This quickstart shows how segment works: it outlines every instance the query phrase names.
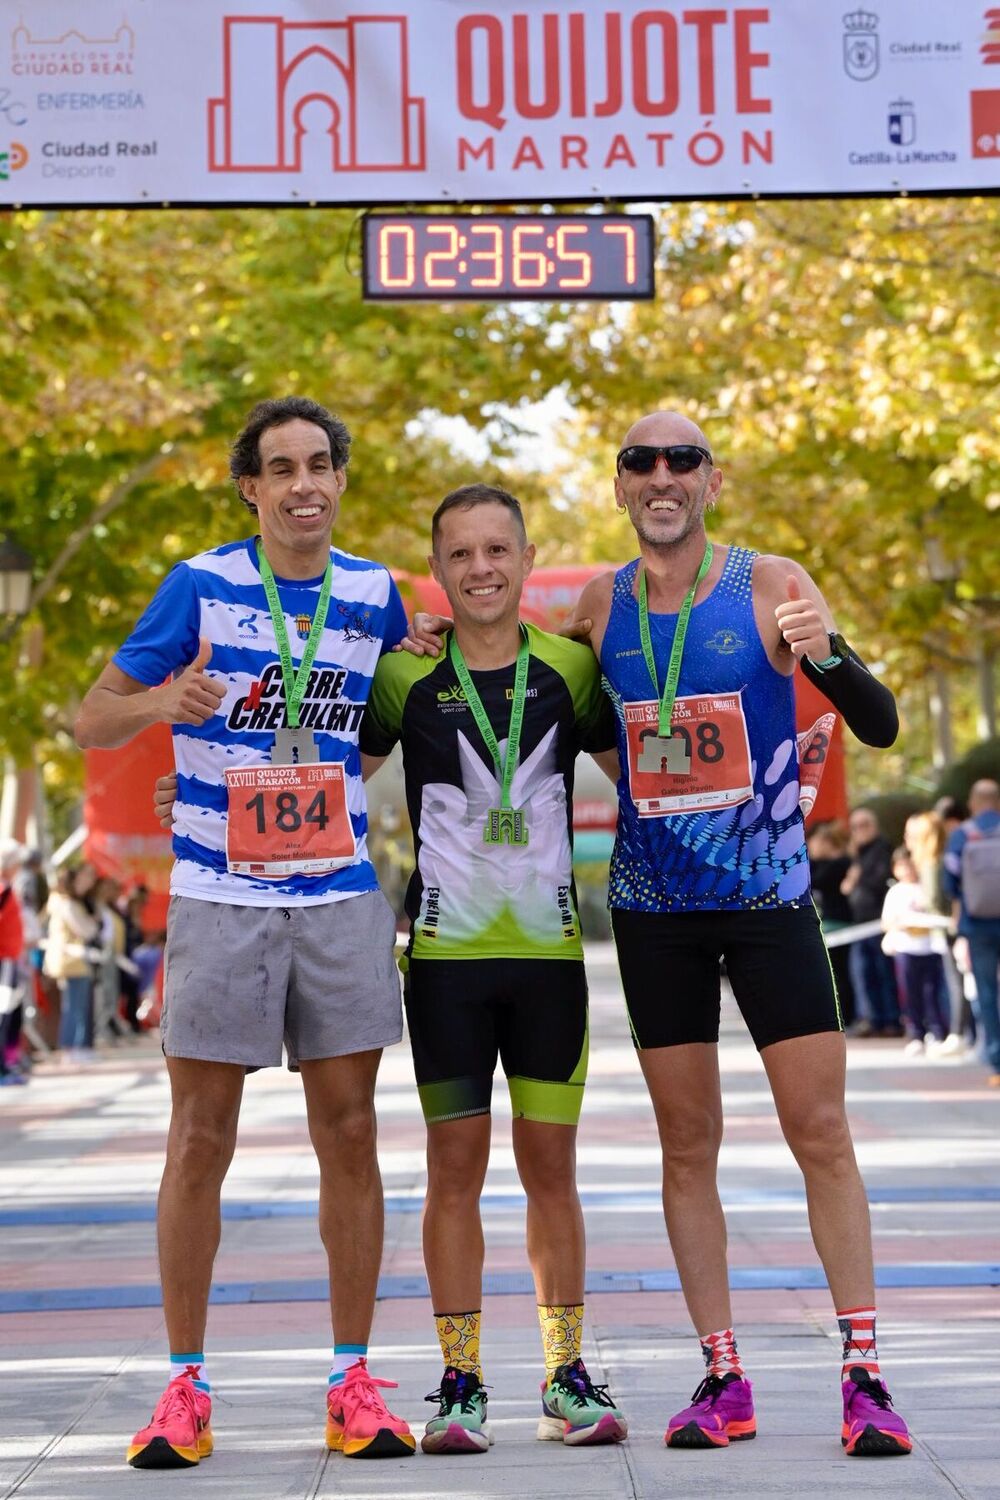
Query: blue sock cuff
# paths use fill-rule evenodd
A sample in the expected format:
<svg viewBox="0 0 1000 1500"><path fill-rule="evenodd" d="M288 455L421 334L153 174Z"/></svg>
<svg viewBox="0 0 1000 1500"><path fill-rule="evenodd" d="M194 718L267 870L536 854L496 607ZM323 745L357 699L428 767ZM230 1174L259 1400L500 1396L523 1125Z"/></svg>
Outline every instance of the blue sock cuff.
<svg viewBox="0 0 1000 1500"><path fill-rule="evenodd" d="M349 1353L362 1357L367 1355L368 1349L368 1345L340 1344L334 1344L334 1356Z"/></svg>

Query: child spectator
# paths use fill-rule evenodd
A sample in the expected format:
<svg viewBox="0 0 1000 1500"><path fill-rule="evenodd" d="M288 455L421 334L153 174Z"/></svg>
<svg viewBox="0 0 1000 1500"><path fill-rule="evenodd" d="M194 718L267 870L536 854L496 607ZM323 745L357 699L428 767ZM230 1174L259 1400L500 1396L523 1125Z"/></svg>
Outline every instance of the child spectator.
<svg viewBox="0 0 1000 1500"><path fill-rule="evenodd" d="M883 949L894 958L903 1003L907 1040L905 1055L918 1055L924 1052L926 1038L941 1044L949 1033L942 960L932 941L932 929L938 924L912 858L905 846L899 846L892 855L892 871L895 882L886 893L882 911Z"/></svg>

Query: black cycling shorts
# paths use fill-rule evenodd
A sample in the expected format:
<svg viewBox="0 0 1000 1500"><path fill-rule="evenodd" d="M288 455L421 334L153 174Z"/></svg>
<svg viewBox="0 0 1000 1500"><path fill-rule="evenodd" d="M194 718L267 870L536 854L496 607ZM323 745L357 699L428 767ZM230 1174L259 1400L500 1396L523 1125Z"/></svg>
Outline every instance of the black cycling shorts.
<svg viewBox="0 0 1000 1500"><path fill-rule="evenodd" d="M427 1125L490 1112L493 1077L498 1058L503 1062L515 1117L576 1126L579 1118L588 1059L588 995L583 961L531 959L411 959L404 980L404 999L419 1094Z"/></svg>
<svg viewBox="0 0 1000 1500"><path fill-rule="evenodd" d="M721 995L720 959L724 961L734 996L758 1050L788 1038L844 1029L833 973L815 909L811 906L760 910L651 913L615 908L611 914L623 987L635 1046L640 1049L719 1041Z"/></svg>

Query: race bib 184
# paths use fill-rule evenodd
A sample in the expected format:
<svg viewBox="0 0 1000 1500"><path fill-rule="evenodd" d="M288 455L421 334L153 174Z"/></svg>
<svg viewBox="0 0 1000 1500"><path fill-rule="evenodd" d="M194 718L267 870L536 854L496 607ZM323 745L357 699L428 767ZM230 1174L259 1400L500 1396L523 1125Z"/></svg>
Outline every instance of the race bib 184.
<svg viewBox="0 0 1000 1500"><path fill-rule="evenodd" d="M684 745L689 768L683 771L670 771L666 755L657 766L650 766L652 742L658 739L659 704L655 701L624 703L630 793L640 817L658 817L723 808L743 803L752 796L748 734L740 692L715 695L694 695L675 699L671 723L671 737L678 737Z"/></svg>
<svg viewBox="0 0 1000 1500"><path fill-rule="evenodd" d="M228 795L227 864L231 872L273 880L294 875L322 875L354 862L356 844L346 799L345 767L339 763L302 764L294 765L261 765L228 769L225 774Z"/></svg>

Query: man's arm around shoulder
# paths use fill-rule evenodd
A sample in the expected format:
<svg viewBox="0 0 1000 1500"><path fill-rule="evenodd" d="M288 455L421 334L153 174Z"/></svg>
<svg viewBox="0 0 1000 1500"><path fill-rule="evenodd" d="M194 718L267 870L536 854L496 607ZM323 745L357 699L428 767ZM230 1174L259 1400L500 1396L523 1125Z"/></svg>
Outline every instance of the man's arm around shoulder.
<svg viewBox="0 0 1000 1500"><path fill-rule="evenodd" d="M615 575L612 570L590 580L586 583L574 607L570 618L560 631L562 635L589 643L595 655L600 659L600 651L610 612Z"/></svg>

